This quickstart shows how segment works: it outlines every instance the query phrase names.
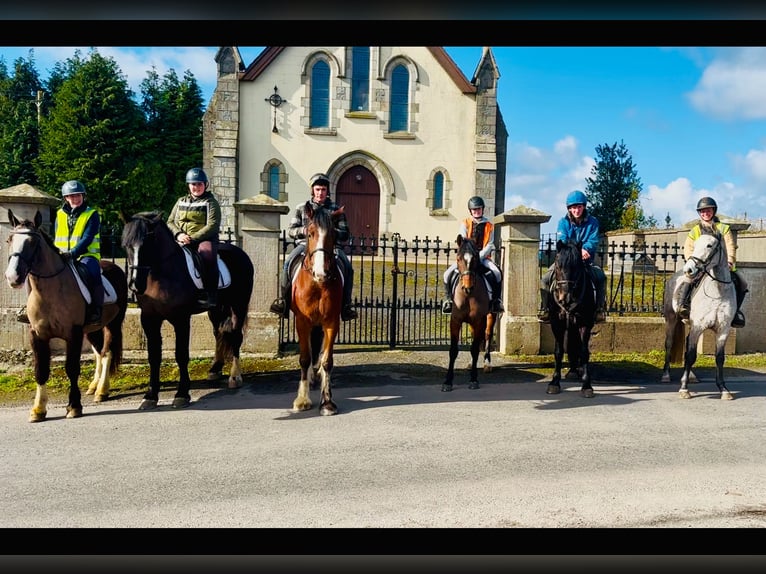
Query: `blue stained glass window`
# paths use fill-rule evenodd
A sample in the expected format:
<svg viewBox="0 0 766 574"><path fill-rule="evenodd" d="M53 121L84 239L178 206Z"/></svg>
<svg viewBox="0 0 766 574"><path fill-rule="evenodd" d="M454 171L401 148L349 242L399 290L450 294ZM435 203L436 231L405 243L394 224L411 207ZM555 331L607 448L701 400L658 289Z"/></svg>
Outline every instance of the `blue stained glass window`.
<svg viewBox="0 0 766 574"><path fill-rule="evenodd" d="M408 100L409 92L409 74L407 68L403 65L398 65L392 70L391 83L389 132L408 131L408 114L409 104Z"/></svg>
<svg viewBox="0 0 766 574"><path fill-rule="evenodd" d="M314 128L319 127L329 127L330 91L330 68L326 61L320 60L313 65L311 72L311 92L310 115L310 127Z"/></svg>

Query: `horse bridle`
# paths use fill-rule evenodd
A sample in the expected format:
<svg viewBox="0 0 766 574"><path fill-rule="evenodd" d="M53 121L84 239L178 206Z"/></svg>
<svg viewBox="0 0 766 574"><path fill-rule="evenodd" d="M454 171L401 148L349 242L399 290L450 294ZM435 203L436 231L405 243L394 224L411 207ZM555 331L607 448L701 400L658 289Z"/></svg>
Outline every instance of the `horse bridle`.
<svg viewBox="0 0 766 574"><path fill-rule="evenodd" d="M16 235L28 235L33 236L36 240L35 246L29 258L22 252L14 252L9 254L8 260L16 256L27 265L27 274L39 278L51 278L57 276L67 268L67 264L62 260L62 267L47 275L33 272L35 256L40 251L40 242L43 240L40 231L24 227L26 228L11 230L9 236Z"/></svg>
<svg viewBox="0 0 766 574"><path fill-rule="evenodd" d="M732 279L728 281L720 279L713 274L709 269L713 262L713 258L718 254L719 258L722 256L722 239L719 237L715 237L717 241L716 247L712 252L708 258L704 260L693 255L689 258L694 261L695 261L702 270L702 272L713 280L717 282L725 284L732 283Z"/></svg>

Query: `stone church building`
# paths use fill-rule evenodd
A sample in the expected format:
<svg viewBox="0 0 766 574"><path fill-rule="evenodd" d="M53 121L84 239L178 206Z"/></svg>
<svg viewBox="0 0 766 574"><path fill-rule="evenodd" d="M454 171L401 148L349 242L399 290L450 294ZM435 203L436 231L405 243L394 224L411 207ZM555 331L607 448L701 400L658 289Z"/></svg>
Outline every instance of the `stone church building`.
<svg viewBox="0 0 766 574"><path fill-rule="evenodd" d="M330 197L345 207L353 237L438 237L451 242L458 232L460 220L468 216L467 201L474 194L484 198L489 219L504 211L507 131L496 100L500 74L491 48L485 46L471 78L466 77L442 47L339 47L266 47L251 64L243 62L238 47L221 47L216 55L218 83L203 119L204 139L204 165L223 210L223 229L237 230L234 203L248 200L289 207L281 216L281 227L286 229L295 206L311 197L308 182L312 173L325 172L331 180Z"/></svg>

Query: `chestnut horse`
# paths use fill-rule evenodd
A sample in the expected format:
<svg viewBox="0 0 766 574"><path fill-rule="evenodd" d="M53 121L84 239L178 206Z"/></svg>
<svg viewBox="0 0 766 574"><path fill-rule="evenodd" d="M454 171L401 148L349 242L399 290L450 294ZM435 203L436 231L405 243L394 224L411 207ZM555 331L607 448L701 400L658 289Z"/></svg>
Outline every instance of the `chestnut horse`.
<svg viewBox="0 0 766 574"><path fill-rule="evenodd" d="M173 234L158 212L143 212L134 215L123 229L122 242L128 256L129 286L135 293L141 311L140 320L146 338L150 371L149 389L145 394L139 410L153 409L157 406L160 388L160 370L162 358L162 343L161 326L166 319L173 327L175 334L175 360L179 370L179 382L172 404L173 408L184 408L190 405L189 347L191 332L191 316L204 311L197 302L202 286L198 270L190 268L191 253L175 241ZM230 282L226 282L221 274L217 307L207 310L216 341L214 361L208 373L208 380L220 379L225 361L232 361L227 385L231 389L242 386L242 377L239 359L254 281L254 267L248 255L238 246L220 242L217 253L230 275Z"/></svg>
<svg viewBox="0 0 766 574"><path fill-rule="evenodd" d="M484 278L484 268L481 261L478 247L473 240L457 235L457 244L456 263L459 278L453 290L453 308L450 319L450 337L449 364L445 380L441 390L447 392L452 390L454 375L454 365L459 352L459 339L464 324L468 325L472 340L470 348L471 359L469 389L479 389L478 376L478 360L480 353L484 351L484 373L491 371L491 353L492 335L497 315L489 312L490 300L488 287Z"/></svg>
<svg viewBox="0 0 766 574"><path fill-rule="evenodd" d="M339 331L343 292L343 275L335 249L336 239L335 220L343 212L343 207L332 212L323 207L314 209L310 202L305 202L304 213L309 222L307 229L306 248L292 284L293 290L291 308L295 318L295 326L299 343L300 380L297 395L293 403L293 411L304 411L312 408L309 390L316 387L316 378L321 379L319 411L320 415L335 415L338 410L332 399L332 388L331 377L334 364L333 353L335 343Z"/></svg>
<svg viewBox="0 0 766 574"><path fill-rule="evenodd" d="M50 375L51 339L60 338L66 342L65 371L70 383L66 418L82 417L83 409L78 382L81 370L81 355L84 335L90 344L95 358L94 377L85 394L94 395L94 402L107 400L110 390L110 375L114 374L122 361L123 343L122 327L127 307L128 297L126 277L122 269L113 262L101 259L100 264L104 282L105 295L101 322L96 325L85 325L87 303L73 263L66 261L49 236L40 227L43 218L38 210L33 221L18 219L9 208L8 220L12 227L8 238L9 254L5 277L11 288L18 289L26 284L28 293L26 305L37 389L28 421L38 422L46 420L48 399L47 382Z"/></svg>

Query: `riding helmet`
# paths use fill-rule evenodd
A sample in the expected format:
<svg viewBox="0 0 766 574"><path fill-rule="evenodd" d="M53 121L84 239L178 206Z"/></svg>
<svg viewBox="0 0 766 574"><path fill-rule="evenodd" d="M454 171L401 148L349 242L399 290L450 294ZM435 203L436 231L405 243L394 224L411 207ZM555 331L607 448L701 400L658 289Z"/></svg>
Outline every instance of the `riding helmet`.
<svg viewBox="0 0 766 574"><path fill-rule="evenodd" d="M485 203L483 199L479 196L474 196L469 199L468 204L468 209L485 208Z"/></svg>
<svg viewBox="0 0 766 574"><path fill-rule="evenodd" d="M63 184L61 189L62 197L79 194L86 194L85 186L80 182L76 180L70 180Z"/></svg>
<svg viewBox="0 0 766 574"><path fill-rule="evenodd" d="M185 179L186 183L203 183L207 186L209 180L204 170L200 168L194 168L188 169Z"/></svg>
<svg viewBox="0 0 766 574"><path fill-rule="evenodd" d="M310 179L310 188L313 188L314 185L323 185L329 188L330 184L329 178L326 174L322 173L317 173L312 175Z"/></svg>
<svg viewBox="0 0 766 574"><path fill-rule="evenodd" d="M587 197L585 193L579 190L574 190L567 195L566 202L566 207L568 208L574 205L579 205L577 204L586 205L587 203Z"/></svg>
<svg viewBox="0 0 766 574"><path fill-rule="evenodd" d="M717 205L716 201L712 198L707 196L700 199L697 204L696 210L699 211L706 208L714 208L714 215L717 211Z"/></svg>

